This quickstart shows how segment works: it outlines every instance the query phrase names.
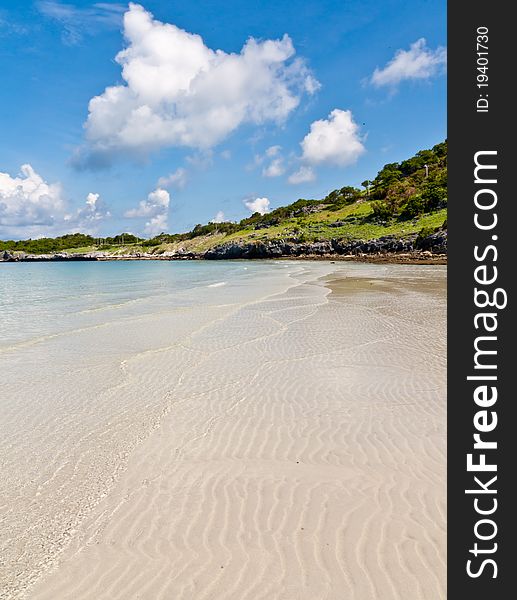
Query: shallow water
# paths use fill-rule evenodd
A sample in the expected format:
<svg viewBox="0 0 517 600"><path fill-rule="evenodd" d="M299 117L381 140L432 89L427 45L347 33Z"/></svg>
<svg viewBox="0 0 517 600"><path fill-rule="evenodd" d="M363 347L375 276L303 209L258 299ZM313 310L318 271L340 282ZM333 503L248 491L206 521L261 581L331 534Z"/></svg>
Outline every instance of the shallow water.
<svg viewBox="0 0 517 600"><path fill-rule="evenodd" d="M230 453L233 466L256 442L262 483L275 475L275 464L283 465L297 446L299 456L320 469L341 464L339 447L346 448L344 424L327 422L318 430L319 405L338 410L332 396L341 398L339 411L375 410L374 406L408 406L417 395L424 405L408 408L433 430L444 413L445 268L286 261L184 262L132 262L0 264L0 368L2 374L0 416L2 424L0 494L0 586L2 598L17 598L65 558L64 550L81 539L93 540L102 517L124 501L117 491L126 476L147 481L155 463L167 476L162 485L177 483L181 474L174 471L181 462L149 458L165 451L159 436L169 430L170 456L181 458L187 447L206 441L219 421L227 429L233 417L241 419L209 447L209 455ZM95 594L86 580L83 591L72 587L62 597L49 587L48 597L127 598L128 589ZM425 474L426 480L440 481L444 465L440 446L424 450L438 454L438 476ZM184 580L165 597L194 598ZM437 597L434 583L426 594L415 591L413 598ZM380 461L380 452L361 448L362 456ZM295 440L289 420L301 426L301 438ZM220 592L213 598L241 598L246 588L227 596ZM309 598L321 592L309 587L299 598ZM284 598L280 583L269 598ZM354 470L342 465L346 480ZM193 532L192 544L205 535ZM390 427L384 420L377 433ZM195 466L182 475L193 477ZM368 422L367 444L372 440ZM146 598L162 597L152 591ZM441 545L432 543L431 554ZM332 449L325 448L325 435Z"/></svg>

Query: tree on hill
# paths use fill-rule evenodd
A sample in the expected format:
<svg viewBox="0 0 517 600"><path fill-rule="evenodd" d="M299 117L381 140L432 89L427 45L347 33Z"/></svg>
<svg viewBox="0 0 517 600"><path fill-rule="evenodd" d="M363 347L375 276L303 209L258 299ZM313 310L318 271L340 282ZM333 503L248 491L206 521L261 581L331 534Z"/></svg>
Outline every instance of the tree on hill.
<svg viewBox="0 0 517 600"><path fill-rule="evenodd" d="M446 206L447 202L447 141L435 145L432 149L419 151L416 155L400 163L391 163L384 166L378 174L374 181L374 197L376 201L372 204L374 218L381 220L396 218L406 219L437 210Z"/></svg>

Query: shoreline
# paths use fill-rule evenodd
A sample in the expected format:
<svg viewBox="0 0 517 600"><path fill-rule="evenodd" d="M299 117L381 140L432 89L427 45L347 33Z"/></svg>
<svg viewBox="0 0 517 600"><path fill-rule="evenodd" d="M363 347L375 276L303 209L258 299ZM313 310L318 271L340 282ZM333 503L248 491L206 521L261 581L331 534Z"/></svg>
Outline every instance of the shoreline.
<svg viewBox="0 0 517 600"><path fill-rule="evenodd" d="M422 275L420 270L337 264L331 270L322 262L292 273L293 281L243 302L188 332L181 344L126 359L123 377L142 390L160 373L158 389L145 400L154 403L166 389L171 391L158 425L127 455L127 463L108 492L81 522L56 563L27 592L31 600L65 597L80 600L126 598L137 593L144 600L160 597L240 599L265 586L269 598L279 600L293 594L301 600L316 598L371 597L382 586L387 600L396 600L400 588L417 600L445 597L445 508L444 389L443 310L429 311L429 307L443 304L444 275ZM215 304L229 291L219 287Z"/></svg>
<svg viewBox="0 0 517 600"><path fill-rule="evenodd" d="M19 509L20 546L37 567L27 564L25 596L32 600L142 598L224 598L239 600L264 589L271 600L355 597L373 597L375 589L385 589L385 600L396 600L400 588L416 599L444 598L445 522L445 270L321 261L310 264L255 261L257 267L219 264L218 270L241 273L235 278L220 274L226 285L196 287L204 302L186 310L184 300L173 306L168 296L150 296L150 304L117 305L87 314L96 320L32 345L19 345L10 358L13 409L27 398L31 383L19 366L33 359L36 379L50 367L54 375L40 394L45 410L34 415L36 426L16 435L38 451L36 479L29 481L40 501ZM28 421L15 418L6 424L16 431ZM30 525L41 537L22 538ZM23 597L22 589L13 587L11 598ZM45 457L57 454L59 461L49 463ZM49 540L42 552L36 540ZM84 348L78 356L70 348Z"/></svg>
<svg viewBox="0 0 517 600"><path fill-rule="evenodd" d="M411 252L360 253L356 254L307 254L260 257L228 257L216 259L219 261L232 260L252 261L273 260L340 262L352 262L418 265L447 265L447 253L434 253L430 251L416 251ZM211 261L215 260L201 255L176 255L172 256L160 254L138 254L102 255L57 253L50 255L28 255L20 256L12 255L8 258L0 258L0 263L7 263L30 262L34 263L45 262L105 262L128 261Z"/></svg>
<svg viewBox="0 0 517 600"><path fill-rule="evenodd" d="M66 251L35 254L5 250L0 254L0 262L88 261L145 260L205 260L218 261L243 259L247 260L268 259L349 261L401 264L447 264L447 230L440 230L421 238L415 235L403 238L390 235L369 240L351 240L331 239L309 242L291 241L279 239L249 242L240 241L228 242L203 250L180 247L169 249L165 247L146 252L136 248L123 247L110 251L70 252Z"/></svg>

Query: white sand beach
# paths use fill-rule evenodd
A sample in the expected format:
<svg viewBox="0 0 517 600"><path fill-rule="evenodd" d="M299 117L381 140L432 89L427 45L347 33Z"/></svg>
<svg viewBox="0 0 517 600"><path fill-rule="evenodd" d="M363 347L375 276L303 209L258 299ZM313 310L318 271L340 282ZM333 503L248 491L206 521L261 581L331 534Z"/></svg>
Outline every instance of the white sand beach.
<svg viewBox="0 0 517 600"><path fill-rule="evenodd" d="M195 289L132 298L70 312L69 306L56 329L39 330L0 348L3 379L0 512L1 599L64 600L445 600L446 500L446 267L281 261L221 265L213 279Z"/></svg>

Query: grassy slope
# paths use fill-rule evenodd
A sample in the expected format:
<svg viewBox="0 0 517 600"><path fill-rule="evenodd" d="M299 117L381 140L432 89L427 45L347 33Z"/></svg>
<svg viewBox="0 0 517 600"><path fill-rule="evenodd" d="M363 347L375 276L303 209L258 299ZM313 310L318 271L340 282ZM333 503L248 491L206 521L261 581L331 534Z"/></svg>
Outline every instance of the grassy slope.
<svg viewBox="0 0 517 600"><path fill-rule="evenodd" d="M383 226L367 218L372 212L372 202L360 201L335 211L326 210L303 217L287 219L276 225L263 229L246 228L231 234L215 233L173 243L168 243L148 248L135 245L114 248L110 251L116 253L137 250L156 253L181 249L194 252L203 252L222 243L233 242L255 242L275 239L313 241L335 239L362 239L367 240L389 235L401 237L418 232L423 228L437 228L442 226L447 217L447 208L407 221L394 220ZM329 224L348 218L352 220L339 227L330 227Z"/></svg>
<svg viewBox="0 0 517 600"><path fill-rule="evenodd" d="M368 218L372 213L372 202L361 200L338 210L327 210L301 217L286 219L275 225L263 229L245 228L230 234L214 233L172 243L165 243L155 246L144 246L137 244L105 247L85 246L62 250L71 253L93 252L99 250L110 253L117 254L136 252L148 252L160 254L167 251L175 251L181 248L186 251L201 253L217 245L229 242L254 242L278 239L307 242L334 239L360 239L367 240L389 235L400 237L419 232L423 228L439 228L447 218L446 208L407 221L391 220L385 226ZM328 226L337 221L345 222L342 226L336 227Z"/></svg>
<svg viewBox="0 0 517 600"><path fill-rule="evenodd" d="M410 221L401 222L395 221L385 226L363 219L372 213L371 202L359 202L336 211L325 210L302 218L288 219L277 225L262 230L246 229L226 236L217 234L210 236L205 236L172 245L164 245L172 249L180 246L193 251L202 251L225 242L236 241L244 241L249 242L276 239L295 239L300 238L306 241L313 241L333 239L372 239L388 235L405 236L413 233L417 233L424 227L440 227L447 218L447 210L443 209ZM357 217L358 221L351 221L340 227L329 227L330 222L341 221L348 217ZM167 248L158 247L155 251L162 251Z"/></svg>

